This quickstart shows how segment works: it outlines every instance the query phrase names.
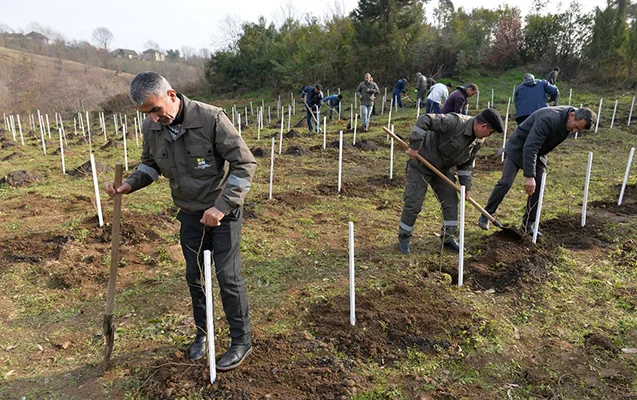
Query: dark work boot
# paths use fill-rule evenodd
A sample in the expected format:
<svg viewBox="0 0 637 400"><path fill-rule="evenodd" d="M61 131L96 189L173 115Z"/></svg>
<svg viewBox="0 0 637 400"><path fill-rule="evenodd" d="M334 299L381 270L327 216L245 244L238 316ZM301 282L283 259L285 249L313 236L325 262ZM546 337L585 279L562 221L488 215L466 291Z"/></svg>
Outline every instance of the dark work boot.
<svg viewBox="0 0 637 400"><path fill-rule="evenodd" d="M490 225L488 218L483 215L481 215L478 220L478 225L481 229L486 230L488 230Z"/></svg>
<svg viewBox="0 0 637 400"><path fill-rule="evenodd" d="M457 242L455 237L452 237L447 239L444 243L444 248L454 252L459 253L460 248L458 242Z"/></svg>
<svg viewBox="0 0 637 400"><path fill-rule="evenodd" d="M206 335L197 335L195 339L190 348L190 359L194 361L200 359L205 355L206 349Z"/></svg>
<svg viewBox="0 0 637 400"><path fill-rule="evenodd" d="M399 238L398 246L400 251L404 254L406 255L410 254L410 239L408 238Z"/></svg>
<svg viewBox="0 0 637 400"><path fill-rule="evenodd" d="M220 371L228 371L238 367L252 351L252 347L251 343L244 345L231 345L229 349L220 357L216 364L216 369Z"/></svg>

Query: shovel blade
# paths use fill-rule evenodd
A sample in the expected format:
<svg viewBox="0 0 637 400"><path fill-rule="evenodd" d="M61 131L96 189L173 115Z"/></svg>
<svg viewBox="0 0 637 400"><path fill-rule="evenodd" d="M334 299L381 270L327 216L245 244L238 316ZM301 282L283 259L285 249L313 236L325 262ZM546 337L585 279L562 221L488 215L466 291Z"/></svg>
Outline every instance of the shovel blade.
<svg viewBox="0 0 637 400"><path fill-rule="evenodd" d="M112 354L114 343L114 335L113 314L109 315L104 315L103 325L105 349L104 347L104 360L103 365L105 371L108 367L108 365Z"/></svg>

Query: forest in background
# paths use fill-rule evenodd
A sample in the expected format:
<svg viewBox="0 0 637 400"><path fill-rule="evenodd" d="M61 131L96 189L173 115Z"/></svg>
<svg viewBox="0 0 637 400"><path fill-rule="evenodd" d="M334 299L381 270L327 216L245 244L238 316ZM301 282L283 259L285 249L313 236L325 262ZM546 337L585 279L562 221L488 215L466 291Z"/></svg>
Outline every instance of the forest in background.
<svg viewBox="0 0 637 400"><path fill-rule="evenodd" d="M432 15L425 15L423 0L359 0L358 7L349 14L335 12L323 19L307 15L302 19L290 17L279 26L262 18L257 22L244 22L229 29L235 33L225 48L215 52L205 66L205 75L214 91L248 91L263 87L288 90L319 82L330 87L354 87L368 71L379 84L390 85L402 76L412 77L418 71L435 79L450 77L461 80L470 79L475 70L503 71L523 65L533 65L535 71L549 71L556 66L561 67L561 77L566 80L591 81L597 84L630 87L636 85L637 35L636 5L628 0L609 0L607 7L584 13L581 2L573 1L563 11L551 12L555 5L546 1L535 1L531 12L523 19L519 9L506 6L495 10L479 8L468 11L461 7L456 9L450 0L439 0Z"/></svg>

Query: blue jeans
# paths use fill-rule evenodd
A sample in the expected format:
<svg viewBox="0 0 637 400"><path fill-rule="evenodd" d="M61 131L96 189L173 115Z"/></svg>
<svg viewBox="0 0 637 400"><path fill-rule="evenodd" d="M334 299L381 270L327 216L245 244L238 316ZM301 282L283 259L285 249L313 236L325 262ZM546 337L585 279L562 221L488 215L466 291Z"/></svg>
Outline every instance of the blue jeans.
<svg viewBox="0 0 637 400"><path fill-rule="evenodd" d="M313 114L311 111L307 110L306 111L306 118L308 126L308 128L310 132L314 132L313 125Z"/></svg>
<svg viewBox="0 0 637 400"><path fill-rule="evenodd" d="M426 113L429 113L440 114L440 103L435 102L430 99L427 99L426 106Z"/></svg>
<svg viewBox="0 0 637 400"><path fill-rule="evenodd" d="M369 124L369 117L371 113L373 105L361 105L360 108L361 117L364 130Z"/></svg>
<svg viewBox="0 0 637 400"><path fill-rule="evenodd" d="M392 104L396 104L399 106L397 107L403 108L401 92L394 92L393 95L394 103Z"/></svg>

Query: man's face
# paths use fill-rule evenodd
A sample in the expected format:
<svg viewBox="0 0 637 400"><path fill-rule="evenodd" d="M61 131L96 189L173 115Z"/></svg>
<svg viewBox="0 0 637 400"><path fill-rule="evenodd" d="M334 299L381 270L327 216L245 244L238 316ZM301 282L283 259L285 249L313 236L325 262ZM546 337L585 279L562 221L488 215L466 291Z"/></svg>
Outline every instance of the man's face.
<svg viewBox="0 0 637 400"><path fill-rule="evenodd" d="M371 81L371 76L365 76L364 79L365 82L368 83Z"/></svg>
<svg viewBox="0 0 637 400"><path fill-rule="evenodd" d="M567 131L575 133L580 132L586 129L586 120L583 119L578 121L575 120L575 113L571 112L567 121Z"/></svg>
<svg viewBox="0 0 637 400"><path fill-rule="evenodd" d="M471 88L467 88L467 96L470 97L474 96L476 94L476 90L475 90Z"/></svg>
<svg viewBox="0 0 637 400"><path fill-rule="evenodd" d="M482 139L490 136L494 133L494 129L491 127L486 123L477 123L477 120L474 126L474 132L475 136L479 139Z"/></svg>
<svg viewBox="0 0 637 400"><path fill-rule="evenodd" d="M164 97L153 94L149 96L147 100L137 109L142 112L148 114L153 122L158 122L164 125L170 125L174 120L179 110L179 101L175 91L170 89Z"/></svg>

